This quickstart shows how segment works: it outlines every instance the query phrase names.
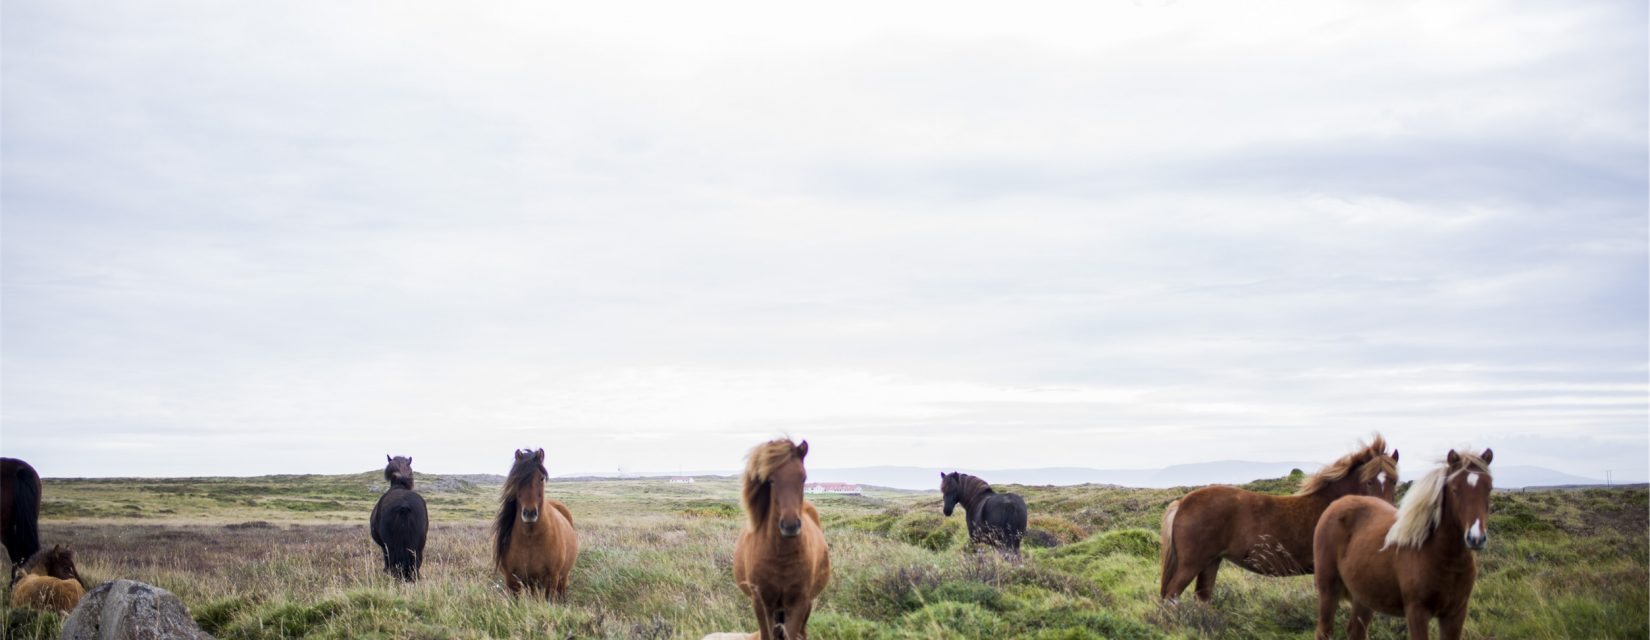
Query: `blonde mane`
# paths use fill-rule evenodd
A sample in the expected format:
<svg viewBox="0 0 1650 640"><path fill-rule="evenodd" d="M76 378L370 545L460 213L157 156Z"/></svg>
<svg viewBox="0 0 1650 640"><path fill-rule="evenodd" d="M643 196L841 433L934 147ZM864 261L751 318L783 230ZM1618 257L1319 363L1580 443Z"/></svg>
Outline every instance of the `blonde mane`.
<svg viewBox="0 0 1650 640"><path fill-rule="evenodd" d="M1397 519L1387 533L1382 549L1396 545L1400 548L1419 548L1441 521L1444 488L1451 479L1462 472L1471 471L1490 476L1489 466L1480 456L1457 449L1461 462L1460 467L1452 472L1446 460L1442 461L1438 467L1414 482L1398 505Z"/></svg>
<svg viewBox="0 0 1650 640"><path fill-rule="evenodd" d="M768 505L766 492L768 488L767 483L772 473L795 458L797 446L788 439L780 438L755 446L747 456L747 465L742 478L742 504L749 517L752 529L758 527L765 518Z"/></svg>
<svg viewBox="0 0 1650 640"><path fill-rule="evenodd" d="M1329 485L1344 478L1355 468L1361 468L1359 481L1366 482L1384 472L1395 484L1398 478L1396 464L1387 451L1387 445L1380 433L1376 433L1370 443L1326 466L1308 478L1294 495L1301 496L1312 495L1327 489Z"/></svg>

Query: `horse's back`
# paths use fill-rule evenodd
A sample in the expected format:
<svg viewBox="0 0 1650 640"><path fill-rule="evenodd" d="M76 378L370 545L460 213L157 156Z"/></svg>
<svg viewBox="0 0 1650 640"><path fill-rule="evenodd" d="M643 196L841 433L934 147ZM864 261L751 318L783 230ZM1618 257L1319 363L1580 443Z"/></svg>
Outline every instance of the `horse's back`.
<svg viewBox="0 0 1650 640"><path fill-rule="evenodd" d="M1319 565L1329 562L1337 566L1342 565L1342 560L1350 555L1369 555L1368 547L1372 540L1382 539L1395 520L1396 510L1391 504L1377 498L1364 496L1348 496L1336 500L1323 512L1314 530L1314 557Z"/></svg>
<svg viewBox="0 0 1650 640"><path fill-rule="evenodd" d="M13 586L10 605L17 608L25 607L63 612L72 610L84 594L84 589L76 579L61 579L48 576L30 574L24 576Z"/></svg>

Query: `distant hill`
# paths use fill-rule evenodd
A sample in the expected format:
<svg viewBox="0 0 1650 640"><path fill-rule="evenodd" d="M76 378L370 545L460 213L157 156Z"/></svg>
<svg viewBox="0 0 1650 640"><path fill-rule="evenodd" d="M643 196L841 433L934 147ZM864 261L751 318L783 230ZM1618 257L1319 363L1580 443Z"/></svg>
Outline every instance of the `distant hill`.
<svg viewBox="0 0 1650 640"><path fill-rule="evenodd" d="M959 471L979 476L994 484L1044 485L1063 486L1090 484L1106 484L1130 487L1161 488L1215 484L1243 484L1257 479L1287 476L1295 468L1310 474L1321 468L1322 463L1295 461L1267 462L1228 460L1178 465L1157 469L1101 469L1074 467L986 470L963 468L936 468L889 466L875 466L833 469L809 469L809 481L828 482L847 482L908 490L937 491L940 473ZM1602 479L1581 477L1546 468L1524 465L1494 467L1496 487L1506 489L1540 486L1602 484ZM698 476L737 476L733 471L688 471L676 473L633 473L625 477ZM605 477L600 475L580 474L576 479L589 480ZM1415 469L1405 469L1413 476ZM571 475L557 480L573 479Z"/></svg>

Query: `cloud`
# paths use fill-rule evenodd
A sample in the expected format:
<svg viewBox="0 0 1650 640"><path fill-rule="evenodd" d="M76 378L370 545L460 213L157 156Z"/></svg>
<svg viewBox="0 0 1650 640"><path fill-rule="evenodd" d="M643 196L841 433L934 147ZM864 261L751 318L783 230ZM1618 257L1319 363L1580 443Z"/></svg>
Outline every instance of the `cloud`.
<svg viewBox="0 0 1650 640"><path fill-rule="evenodd" d="M1408 451L1488 442L1501 456L1591 475L1601 461L1644 476L1647 365L1646 39L1643 7L1554 3L1284 7L1069 6L1012 13L953 5L794 14L763 5L672 8L499 6L488 13L417 4L391 16L368 6L8 6L5 39L3 407L6 453L34 459L47 475L352 471L393 450L445 471L487 471L502 450L537 442L564 452L566 470L731 467L754 440L785 430L814 440L822 465L1155 466L1217 458L1323 459L1377 428Z"/></svg>

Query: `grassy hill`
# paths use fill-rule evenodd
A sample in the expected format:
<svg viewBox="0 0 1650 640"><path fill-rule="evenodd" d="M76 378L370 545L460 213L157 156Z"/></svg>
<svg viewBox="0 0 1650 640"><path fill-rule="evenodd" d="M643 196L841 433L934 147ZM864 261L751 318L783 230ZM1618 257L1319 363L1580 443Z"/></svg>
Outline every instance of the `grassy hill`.
<svg viewBox="0 0 1650 640"><path fill-rule="evenodd" d="M753 630L749 604L731 580L731 551L742 520L734 481L714 479L674 485L660 479L549 483L548 494L571 505L582 548L567 605L508 598L489 569L487 520L495 511L497 487L420 474L433 523L422 583L400 586L383 575L364 523L384 481L374 472L350 475L244 478L47 480L42 538L75 547L83 575L93 581L131 577L177 592L206 630L221 638L697 638L708 632ZM818 498L836 574L812 616L810 631L820 638L1311 638L1316 600L1309 577L1265 578L1228 566L1221 572L1215 603L1158 604L1157 528L1163 508L1185 489L1007 486L1025 496L1033 513L1031 548L1019 564L968 551L961 515L943 518L938 495L890 491ZM1497 494L1467 631L1468 638L1650 637L1649 496L1643 488ZM0 608L0 622L7 638L55 638L60 616ZM1298 476L1252 482L1254 489L1283 494L1298 485ZM1372 637L1403 638L1401 621L1383 617Z"/></svg>

